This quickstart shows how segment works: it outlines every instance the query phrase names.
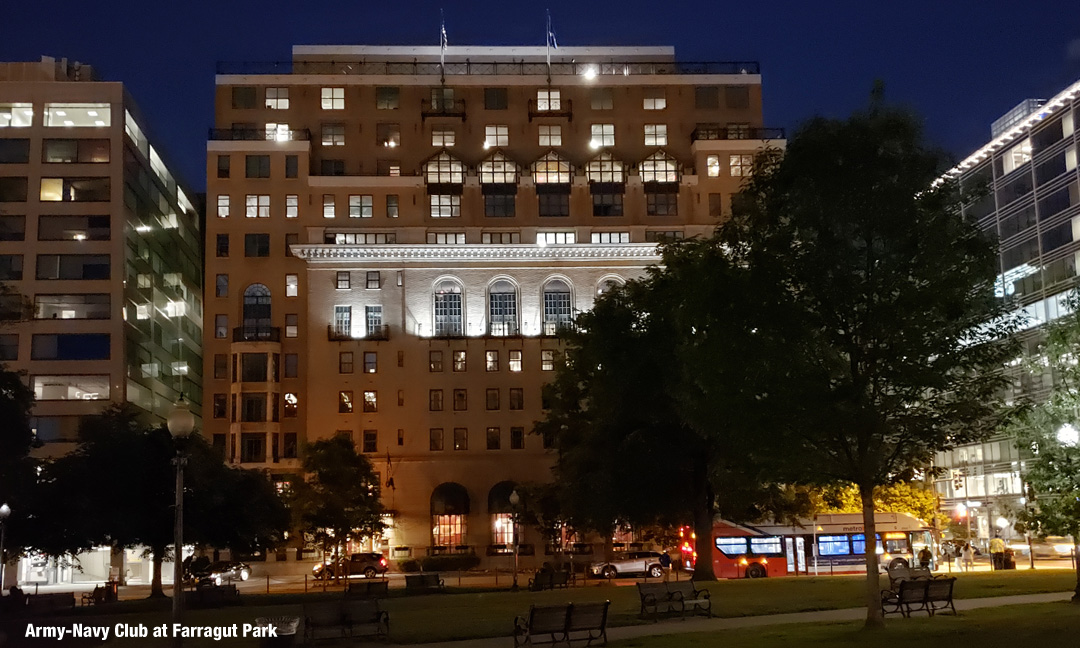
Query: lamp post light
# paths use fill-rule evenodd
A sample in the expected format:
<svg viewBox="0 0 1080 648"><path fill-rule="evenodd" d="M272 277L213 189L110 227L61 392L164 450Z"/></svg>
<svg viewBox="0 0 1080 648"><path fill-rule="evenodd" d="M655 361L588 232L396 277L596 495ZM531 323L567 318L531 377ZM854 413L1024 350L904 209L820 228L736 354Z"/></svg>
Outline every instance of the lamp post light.
<svg viewBox="0 0 1080 648"><path fill-rule="evenodd" d="M521 499L515 488L509 496L509 502L512 508L512 527L513 557L514 559L511 591L518 591L519 587L518 582L518 566L519 554L518 521L519 514L518 509Z"/></svg>
<svg viewBox="0 0 1080 648"><path fill-rule="evenodd" d="M194 430L194 417L182 394L167 417L167 428L176 442L176 456L173 460L176 475L174 533L174 574L172 612L172 624L180 624L182 597L183 507L183 476L186 459L183 453L183 442Z"/></svg>
<svg viewBox="0 0 1080 648"><path fill-rule="evenodd" d="M5 544L6 524L6 520L10 515L11 509L7 503L0 504L0 591L3 588L6 563Z"/></svg>

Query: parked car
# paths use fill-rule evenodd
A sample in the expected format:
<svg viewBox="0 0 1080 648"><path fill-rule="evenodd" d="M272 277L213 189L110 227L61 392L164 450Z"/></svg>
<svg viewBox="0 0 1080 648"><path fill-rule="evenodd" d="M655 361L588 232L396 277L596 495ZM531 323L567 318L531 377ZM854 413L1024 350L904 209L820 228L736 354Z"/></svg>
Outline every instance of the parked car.
<svg viewBox="0 0 1080 648"><path fill-rule="evenodd" d="M194 567L191 572L191 579L197 582L210 582L219 586L227 582L236 580L243 581L248 580L251 574L251 569L248 564L238 561L217 561L203 567Z"/></svg>
<svg viewBox="0 0 1080 648"><path fill-rule="evenodd" d="M657 578L663 575L663 568L660 561L661 553L648 551L640 551L638 552L630 552L616 557L610 561L593 562L590 566L590 571L593 575L610 579L621 575L634 574L646 574L650 577Z"/></svg>
<svg viewBox="0 0 1080 648"><path fill-rule="evenodd" d="M1070 537L1064 536L1048 536L1043 539L1034 539L1031 548L1036 558L1056 558L1065 559L1069 558L1073 549L1073 544ZM1008 547L1018 555L1027 556L1029 551L1027 541L1021 538L1009 542Z"/></svg>
<svg viewBox="0 0 1080 648"><path fill-rule="evenodd" d="M388 570L388 563L385 557L379 553L353 553L347 561L343 559L334 562L318 563L312 568L313 575L316 579L325 578L333 578L338 575L353 577L361 575L369 579L384 573Z"/></svg>

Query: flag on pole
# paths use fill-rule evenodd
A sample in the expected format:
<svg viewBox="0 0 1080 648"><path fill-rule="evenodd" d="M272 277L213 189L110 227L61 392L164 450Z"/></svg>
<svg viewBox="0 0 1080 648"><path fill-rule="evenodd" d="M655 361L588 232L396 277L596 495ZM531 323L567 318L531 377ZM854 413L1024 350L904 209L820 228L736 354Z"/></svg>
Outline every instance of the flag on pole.
<svg viewBox="0 0 1080 648"><path fill-rule="evenodd" d="M550 70L551 60L551 48L558 49L555 33L552 31L550 9L547 9L547 16L546 39L546 48L547 64Z"/></svg>
<svg viewBox="0 0 1080 648"><path fill-rule="evenodd" d="M440 9L441 30L440 31L440 46L441 50L440 59L440 64L443 68L445 65L445 56L448 44L447 34L445 27L445 21L442 10Z"/></svg>

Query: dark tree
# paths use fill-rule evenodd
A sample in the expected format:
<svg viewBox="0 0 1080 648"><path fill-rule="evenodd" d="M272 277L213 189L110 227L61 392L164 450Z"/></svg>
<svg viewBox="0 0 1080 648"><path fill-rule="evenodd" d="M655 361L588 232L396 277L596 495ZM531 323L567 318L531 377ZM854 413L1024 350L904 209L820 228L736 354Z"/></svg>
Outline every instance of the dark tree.
<svg viewBox="0 0 1080 648"><path fill-rule="evenodd" d="M18 555L20 548L27 546L36 495L36 468L39 463L29 456L34 441L30 423L30 414L34 401L34 394L24 383L20 374L6 370L4 366L0 364L0 504L6 503L11 507L12 513L6 524L6 553L8 557Z"/></svg>
<svg viewBox="0 0 1080 648"><path fill-rule="evenodd" d="M997 426L1003 413L1004 364L1016 353L1008 338L1014 324L1006 315L1009 305L995 297L996 249L993 239L961 214L961 198L955 181L935 182L949 166L943 155L926 144L919 123L907 113L884 106L876 96L868 109L842 121L815 118L798 129L784 153L761 156L723 233L729 247L761 284L782 286L793 312L783 324L791 353L782 362L763 365L772 387L762 395L774 415L768 427L781 433L794 478L817 482L852 482L859 488L866 538L867 626L881 626L873 496L875 487L907 479L930 464L935 452L982 438Z"/></svg>
<svg viewBox="0 0 1080 648"><path fill-rule="evenodd" d="M353 440L346 435L337 435L329 439L320 440L306 446L303 462L306 478L296 484L292 504L294 515L300 529L315 538L325 552L344 543L348 537L376 535L384 529L382 518L383 510L380 498L379 482L370 462L364 455L357 453Z"/></svg>

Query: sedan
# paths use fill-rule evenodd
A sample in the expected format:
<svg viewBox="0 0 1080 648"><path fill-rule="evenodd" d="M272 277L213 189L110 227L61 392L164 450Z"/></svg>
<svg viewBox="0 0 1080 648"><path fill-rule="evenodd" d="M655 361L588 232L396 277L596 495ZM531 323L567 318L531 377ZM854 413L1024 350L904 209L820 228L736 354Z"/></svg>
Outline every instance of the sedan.
<svg viewBox="0 0 1080 648"><path fill-rule="evenodd" d="M193 575L196 580L200 582L210 581L215 585L220 586L224 582L236 580L244 581L248 580L251 574L251 569L248 564L238 561L220 561L212 563L205 568L193 571Z"/></svg>
<svg viewBox="0 0 1080 648"><path fill-rule="evenodd" d="M590 565L590 570L593 575L611 579L624 574L645 574L649 577L658 578L662 576L664 571L660 561L661 554L657 552L630 552L621 556L617 556L610 561L597 562Z"/></svg>

